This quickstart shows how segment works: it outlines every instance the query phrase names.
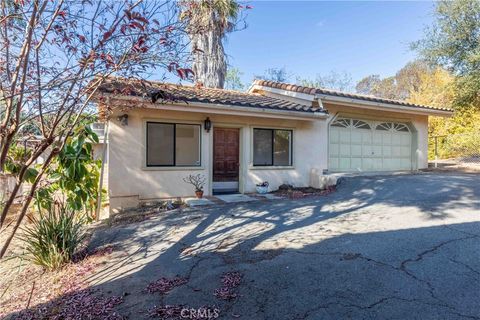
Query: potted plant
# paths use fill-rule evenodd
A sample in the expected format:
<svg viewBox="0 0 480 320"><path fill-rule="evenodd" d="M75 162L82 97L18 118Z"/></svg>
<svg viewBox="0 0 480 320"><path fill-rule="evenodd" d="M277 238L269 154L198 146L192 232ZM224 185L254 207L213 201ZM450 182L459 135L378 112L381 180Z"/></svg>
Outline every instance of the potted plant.
<svg viewBox="0 0 480 320"><path fill-rule="evenodd" d="M256 184L256 189L257 193L261 194L265 194L268 193L268 189L269 185L268 181L266 181Z"/></svg>
<svg viewBox="0 0 480 320"><path fill-rule="evenodd" d="M197 174L195 175L191 174L184 178L183 177L183 181L194 186L195 190L195 194L198 199L199 197L199 199L203 197L203 190L205 183L205 177L201 174Z"/></svg>

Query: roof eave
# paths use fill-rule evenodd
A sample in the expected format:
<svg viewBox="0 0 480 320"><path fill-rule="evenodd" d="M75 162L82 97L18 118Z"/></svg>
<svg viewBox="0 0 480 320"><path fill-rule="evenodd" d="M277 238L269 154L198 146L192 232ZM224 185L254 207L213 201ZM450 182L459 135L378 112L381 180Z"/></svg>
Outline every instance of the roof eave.
<svg viewBox="0 0 480 320"><path fill-rule="evenodd" d="M275 88L259 85L254 83L248 90L248 93L256 93L263 90L282 95L297 99L302 102L312 103L315 99L315 95L299 92L283 89Z"/></svg>
<svg viewBox="0 0 480 320"><path fill-rule="evenodd" d="M453 115L453 111L443 110L431 108L426 108L410 106L403 106L395 104L378 102L369 101L360 99L341 97L331 95L323 94L316 94L316 97L320 99L324 102L339 103L350 106L355 107L359 107L378 110L398 112L423 115L438 116L448 117Z"/></svg>
<svg viewBox="0 0 480 320"><path fill-rule="evenodd" d="M368 108L373 109L407 113L447 117L452 115L453 111L444 110L426 107L416 106L404 106L399 104L382 102L369 101L364 99L343 97L331 94L319 93L312 94L308 93L293 91L286 89L275 88L267 86L254 82L250 87L248 91L249 93L257 92L262 90L299 99L308 101L319 100L319 104L322 105L322 102L329 102L342 103L342 105L346 105L356 107Z"/></svg>
<svg viewBox="0 0 480 320"><path fill-rule="evenodd" d="M178 111L198 112L203 113L208 112L220 114L254 116L269 118L273 118L307 120L324 119L328 118L328 116L325 112L316 112L300 111L271 109L258 107L240 106L213 103L193 102L180 102L180 101L164 103L165 104L156 103L152 103L144 98L136 96L127 96L109 93L101 93L97 96L95 96L95 101L100 102L101 97L109 99L109 104L115 104L115 101L134 102L140 102L141 105L136 104L137 107Z"/></svg>

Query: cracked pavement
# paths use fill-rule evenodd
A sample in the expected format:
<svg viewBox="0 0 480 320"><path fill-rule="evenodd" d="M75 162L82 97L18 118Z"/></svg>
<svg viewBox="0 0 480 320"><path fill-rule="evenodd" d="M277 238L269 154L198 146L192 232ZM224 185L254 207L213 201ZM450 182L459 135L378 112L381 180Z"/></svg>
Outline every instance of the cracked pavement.
<svg viewBox="0 0 480 320"><path fill-rule="evenodd" d="M130 319L147 318L147 310L160 305L181 305L193 308L217 306L223 319L480 319L480 176L473 174L427 173L421 174L348 178L341 184L336 192L327 196L295 200L263 201L165 213L140 222L97 229L90 246L114 245L115 250L110 261L90 277L91 285L106 294L125 295L125 302L118 306L118 311ZM239 270L243 275L236 299L229 301L219 300L212 293L221 286L221 274ZM189 283L175 288L165 296L142 292L149 283L163 277L173 277L178 275L187 278Z"/></svg>

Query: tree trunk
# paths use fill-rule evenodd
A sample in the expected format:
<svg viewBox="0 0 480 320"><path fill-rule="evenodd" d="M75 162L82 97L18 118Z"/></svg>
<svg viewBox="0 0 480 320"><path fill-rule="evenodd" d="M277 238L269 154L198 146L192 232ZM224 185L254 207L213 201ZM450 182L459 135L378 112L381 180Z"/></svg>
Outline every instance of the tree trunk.
<svg viewBox="0 0 480 320"><path fill-rule="evenodd" d="M193 68L196 82L201 83L204 87L213 88L223 88L227 69L223 44L222 42L223 34L218 28L211 28L211 29L201 33L194 33L189 35L191 40L192 50L194 58Z"/></svg>

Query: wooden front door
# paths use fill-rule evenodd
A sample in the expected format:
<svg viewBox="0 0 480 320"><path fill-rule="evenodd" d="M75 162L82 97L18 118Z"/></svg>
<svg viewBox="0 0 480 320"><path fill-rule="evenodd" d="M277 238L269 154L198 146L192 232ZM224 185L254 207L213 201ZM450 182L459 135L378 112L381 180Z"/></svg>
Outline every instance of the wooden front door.
<svg viewBox="0 0 480 320"><path fill-rule="evenodd" d="M239 129L233 128L214 128L213 133L213 151L214 155L213 172L213 181L221 182L222 181L238 181L239 177Z"/></svg>

